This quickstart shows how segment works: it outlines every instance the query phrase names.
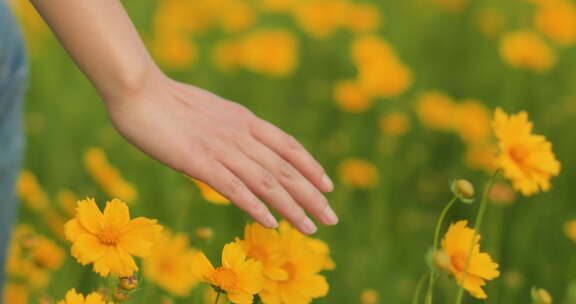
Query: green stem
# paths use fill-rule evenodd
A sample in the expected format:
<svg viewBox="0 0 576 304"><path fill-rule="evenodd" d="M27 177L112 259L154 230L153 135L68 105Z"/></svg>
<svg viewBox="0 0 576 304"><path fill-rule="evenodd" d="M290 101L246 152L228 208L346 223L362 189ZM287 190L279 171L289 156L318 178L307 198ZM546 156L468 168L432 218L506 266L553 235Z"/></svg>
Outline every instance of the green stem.
<svg viewBox="0 0 576 304"><path fill-rule="evenodd" d="M108 291L108 299L110 302L114 301L114 279L112 275L109 275L108 278L108 285L107 283Z"/></svg>
<svg viewBox="0 0 576 304"><path fill-rule="evenodd" d="M446 205L442 211L438 219L435 229L434 240L432 249L435 251L439 248L438 247L440 233L444 219L447 213L457 200L455 195ZM433 293L434 289L433 290L434 283L436 279L436 269L433 267L431 267L426 296L426 304L432 304Z"/></svg>
<svg viewBox="0 0 576 304"><path fill-rule="evenodd" d="M488 198L491 190L500 173L500 169L497 169L485 187L481 203L478 212L474 228L476 234L480 235L480 230L483 219L487 208ZM460 287L459 287L455 303L460 304L462 301L464 290L463 285L465 281L470 263L473 250L474 246L476 243L476 237L474 237L471 242L467 257L466 265L461 279L459 282Z"/></svg>
<svg viewBox="0 0 576 304"><path fill-rule="evenodd" d="M412 300L412 304L418 304L419 302L421 290L427 277L429 276L426 273L422 275L418 283Z"/></svg>
<svg viewBox="0 0 576 304"><path fill-rule="evenodd" d="M217 292L217 297L216 295L215 303L213 304L218 304L219 303L219 299L221 294L221 292Z"/></svg>

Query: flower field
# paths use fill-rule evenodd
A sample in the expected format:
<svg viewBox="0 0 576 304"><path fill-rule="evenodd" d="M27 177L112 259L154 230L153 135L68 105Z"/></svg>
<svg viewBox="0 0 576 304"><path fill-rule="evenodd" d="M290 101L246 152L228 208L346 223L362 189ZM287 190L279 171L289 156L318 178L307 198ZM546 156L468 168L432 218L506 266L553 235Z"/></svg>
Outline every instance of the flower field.
<svg viewBox="0 0 576 304"><path fill-rule="evenodd" d="M203 182L166 168L129 144L115 130L99 97L26 0L10 0L25 30L31 62L30 86L25 105L27 149L17 188L21 205L7 261L6 304L195 303L335 304L418 303L495 303L576 304L576 175L576 2L568 0L417 0L395 1L319 0L127 0L123 2L152 55L168 75L239 103L297 138L326 169L336 187L326 196L341 220L335 227L319 226L318 233L306 237L283 220L277 229L265 229Z"/></svg>

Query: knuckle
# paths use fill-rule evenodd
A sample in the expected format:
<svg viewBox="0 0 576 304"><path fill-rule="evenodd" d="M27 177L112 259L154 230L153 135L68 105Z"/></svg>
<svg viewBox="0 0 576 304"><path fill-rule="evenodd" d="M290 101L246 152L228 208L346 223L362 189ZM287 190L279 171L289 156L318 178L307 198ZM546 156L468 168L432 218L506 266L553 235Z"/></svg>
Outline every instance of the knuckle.
<svg viewBox="0 0 576 304"><path fill-rule="evenodd" d="M244 186L242 182L242 181L237 178L232 178L228 187L228 196L233 197L237 197L243 190Z"/></svg>
<svg viewBox="0 0 576 304"><path fill-rule="evenodd" d="M265 170L264 169L263 175L261 180L261 184L263 188L267 189L271 189L275 187L276 183L276 181L274 177L269 171Z"/></svg>
<svg viewBox="0 0 576 304"><path fill-rule="evenodd" d="M291 179L295 177L296 175L296 171L293 166L286 161L282 159L281 158L279 166L280 174L283 178L287 179Z"/></svg>

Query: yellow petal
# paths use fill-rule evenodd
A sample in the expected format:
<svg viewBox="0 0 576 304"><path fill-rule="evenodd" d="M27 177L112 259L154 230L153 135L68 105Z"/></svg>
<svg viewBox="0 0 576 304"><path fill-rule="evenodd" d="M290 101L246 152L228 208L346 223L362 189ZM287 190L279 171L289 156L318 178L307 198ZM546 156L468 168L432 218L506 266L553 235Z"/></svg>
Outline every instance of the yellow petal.
<svg viewBox="0 0 576 304"><path fill-rule="evenodd" d="M90 233L97 234L101 227L102 218L103 216L97 205L93 199L85 199L77 203L77 218L79 222L82 227L90 232Z"/></svg>
<svg viewBox="0 0 576 304"><path fill-rule="evenodd" d="M120 277L128 277L132 275L138 268L133 259L124 249L119 248L115 247L111 247L107 254L105 256L106 262L112 274L116 275Z"/></svg>
<svg viewBox="0 0 576 304"><path fill-rule="evenodd" d="M84 303L84 297L82 294L78 294L75 289L72 289L68 291L65 297L66 301L66 303Z"/></svg>
<svg viewBox="0 0 576 304"><path fill-rule="evenodd" d="M76 240L73 244L71 250L72 255L83 265L85 265L96 261L103 257L106 252L106 246L101 243L98 238L90 234L81 234Z"/></svg>
<svg viewBox="0 0 576 304"><path fill-rule="evenodd" d="M104 304L102 294L95 292L94 292L86 296L85 304Z"/></svg>
<svg viewBox="0 0 576 304"><path fill-rule="evenodd" d="M121 232L121 237L119 242L119 246L126 250L130 254L142 257L149 255L154 241L158 239L162 230L162 226L158 225L156 220L147 219L147 218L140 217L130 221L131 222L125 225Z"/></svg>
<svg viewBox="0 0 576 304"><path fill-rule="evenodd" d="M125 226L129 222L130 218L128 206L123 202L117 199L114 199L106 204L103 215L103 227L116 227L121 228Z"/></svg>
<svg viewBox="0 0 576 304"><path fill-rule="evenodd" d="M252 304L253 298L254 297L250 294L246 293L228 293L228 298L232 303L239 304Z"/></svg>
<svg viewBox="0 0 576 304"><path fill-rule="evenodd" d="M73 242L81 235L89 232L80 225L77 219L70 219L65 225L65 235L68 240L72 242Z"/></svg>
<svg viewBox="0 0 576 304"><path fill-rule="evenodd" d="M233 242L225 245L222 254L222 265L227 268L234 269L241 267L244 262L246 258L246 254L244 250L240 244Z"/></svg>
<svg viewBox="0 0 576 304"><path fill-rule="evenodd" d="M191 266L192 274L196 280L210 283L209 276L214 272L214 268L212 264L202 252L198 252L192 257L191 262Z"/></svg>

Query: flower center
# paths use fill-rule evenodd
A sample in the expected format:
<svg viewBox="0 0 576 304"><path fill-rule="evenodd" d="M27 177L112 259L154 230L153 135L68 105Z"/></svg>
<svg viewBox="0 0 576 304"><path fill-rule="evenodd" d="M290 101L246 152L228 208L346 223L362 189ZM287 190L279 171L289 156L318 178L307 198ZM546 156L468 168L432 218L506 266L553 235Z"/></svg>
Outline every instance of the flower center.
<svg viewBox="0 0 576 304"><path fill-rule="evenodd" d="M455 254L451 257L451 261L456 270L460 272L464 272L465 268L466 268L467 258L465 254L460 252Z"/></svg>
<svg viewBox="0 0 576 304"><path fill-rule="evenodd" d="M106 245L115 245L119 242L120 234L117 228L115 227L108 227L104 228L99 232L97 236L101 243L105 244Z"/></svg>
<svg viewBox="0 0 576 304"><path fill-rule="evenodd" d="M214 282L214 284L224 290L231 290L235 288L236 286L237 281L237 277L235 273L231 270L227 268L219 267L218 267L214 273L212 278Z"/></svg>
<svg viewBox="0 0 576 304"><path fill-rule="evenodd" d="M247 255L252 258L256 260L261 261L264 265L267 260L268 256L268 255L265 250L260 247L256 246L251 246L251 247Z"/></svg>
<svg viewBox="0 0 576 304"><path fill-rule="evenodd" d="M285 280L288 281L292 280L295 276L296 270L296 268L292 263L288 262L290 263L285 263L282 267L287 273L288 274L288 278Z"/></svg>
<svg viewBox="0 0 576 304"><path fill-rule="evenodd" d="M525 161L528 155L529 150L522 146L517 146L510 148L509 153L510 157L518 164L524 164Z"/></svg>

